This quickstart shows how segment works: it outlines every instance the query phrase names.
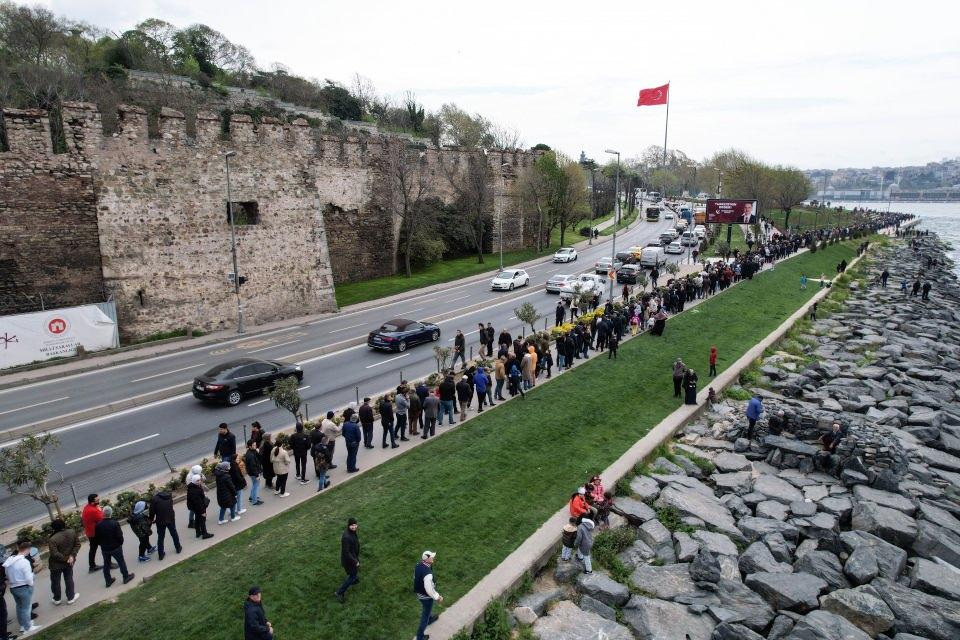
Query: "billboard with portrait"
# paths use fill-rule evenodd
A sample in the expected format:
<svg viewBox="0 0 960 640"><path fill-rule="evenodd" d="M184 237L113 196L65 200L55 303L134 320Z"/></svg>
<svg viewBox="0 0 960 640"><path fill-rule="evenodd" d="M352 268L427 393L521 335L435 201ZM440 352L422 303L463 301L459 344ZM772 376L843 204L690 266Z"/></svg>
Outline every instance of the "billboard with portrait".
<svg viewBox="0 0 960 640"><path fill-rule="evenodd" d="M708 199L706 203L706 223L752 224L757 222L757 200L733 199Z"/></svg>

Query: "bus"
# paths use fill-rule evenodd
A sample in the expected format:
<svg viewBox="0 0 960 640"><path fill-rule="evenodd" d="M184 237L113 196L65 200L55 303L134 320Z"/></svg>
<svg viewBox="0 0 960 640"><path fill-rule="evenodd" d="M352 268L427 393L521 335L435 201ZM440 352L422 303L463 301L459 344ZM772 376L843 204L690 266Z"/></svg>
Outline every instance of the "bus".
<svg viewBox="0 0 960 640"><path fill-rule="evenodd" d="M645 219L648 221L652 221L657 222L660 218L660 206L648 206L645 211Z"/></svg>

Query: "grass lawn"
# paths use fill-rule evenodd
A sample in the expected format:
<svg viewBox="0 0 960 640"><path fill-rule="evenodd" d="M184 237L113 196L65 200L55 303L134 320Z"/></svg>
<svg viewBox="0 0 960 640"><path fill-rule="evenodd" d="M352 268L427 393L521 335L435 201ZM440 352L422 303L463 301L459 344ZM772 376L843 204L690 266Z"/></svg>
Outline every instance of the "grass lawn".
<svg viewBox="0 0 960 640"><path fill-rule="evenodd" d="M854 216L849 212L838 213L831 208L823 210L809 209L799 207L792 209L789 221L790 227L795 228L802 232L812 228L833 226L839 224L854 223ZM772 219L777 229L784 230L785 213L780 210L770 210L765 213L767 218Z"/></svg>
<svg viewBox="0 0 960 640"><path fill-rule="evenodd" d="M619 223L606 228L600 231L600 235L603 236L612 235L615 226L618 232L624 229L635 221L640 212L639 208L635 208L633 212L629 214L625 213L622 215Z"/></svg>
<svg viewBox="0 0 960 640"><path fill-rule="evenodd" d="M413 637L420 609L411 591L413 569L423 549L437 550L436 572L438 589L450 604L465 593L567 501L570 492L590 475L608 466L645 433L678 406L672 395L671 364L678 355L701 372L701 383L705 388L709 346L719 348L718 369L727 367L804 303L817 289L799 290L800 273L831 272L838 261L853 258L857 241L798 256L668 321L664 337L644 335L621 346L618 360L599 358L531 391L526 398L495 408L467 425L391 461L346 484L338 485L344 474L337 470L331 490L162 572L112 604L99 604L40 632L37 638L73 640L165 640L172 638L234 639L242 631L242 604L249 584L262 585L266 610L280 638L391 640ZM360 584L350 590L346 606L338 604L331 595L344 576L339 564L339 537L348 517L357 517L362 548Z"/></svg>

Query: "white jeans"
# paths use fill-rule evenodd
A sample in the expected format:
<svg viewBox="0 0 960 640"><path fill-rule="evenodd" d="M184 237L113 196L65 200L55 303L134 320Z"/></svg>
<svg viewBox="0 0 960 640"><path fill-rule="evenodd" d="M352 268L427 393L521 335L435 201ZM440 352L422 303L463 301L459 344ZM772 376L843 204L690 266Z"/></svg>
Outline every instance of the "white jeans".
<svg viewBox="0 0 960 640"><path fill-rule="evenodd" d="M578 559L582 561L584 565L586 572L592 572L592 560L591 555L583 555L578 551L577 555Z"/></svg>
<svg viewBox="0 0 960 640"><path fill-rule="evenodd" d="M562 546L562 550L561 557L562 560L566 561L570 560L573 549L570 547Z"/></svg>

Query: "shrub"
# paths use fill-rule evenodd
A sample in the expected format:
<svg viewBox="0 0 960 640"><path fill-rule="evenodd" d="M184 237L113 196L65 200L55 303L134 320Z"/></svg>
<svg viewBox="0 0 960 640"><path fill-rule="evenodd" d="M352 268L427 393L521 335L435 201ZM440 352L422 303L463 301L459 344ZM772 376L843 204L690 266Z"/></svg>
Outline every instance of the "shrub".
<svg viewBox="0 0 960 640"><path fill-rule="evenodd" d="M724 391L724 393L728 398L739 401L747 401L752 398L752 394L741 386L733 386Z"/></svg>
<svg viewBox="0 0 960 640"><path fill-rule="evenodd" d="M499 598L490 603L474 626L472 632L469 636L470 640L511 640L511 630L508 616L504 602Z"/></svg>
<svg viewBox="0 0 960 640"><path fill-rule="evenodd" d="M600 531L595 538L592 556L601 567L611 569L618 554L630 547L636 539L637 535L635 528L627 526L614 529L607 529Z"/></svg>
<svg viewBox="0 0 960 640"><path fill-rule="evenodd" d="M584 237L590 237L590 236L592 232L592 228L589 226L584 226L579 228L579 234Z"/></svg>
<svg viewBox="0 0 960 640"><path fill-rule="evenodd" d="M676 508L671 506L659 507L656 510L658 518L665 527L672 532L678 532L691 533L695 530L693 527L682 522L682 518Z"/></svg>
<svg viewBox="0 0 960 640"><path fill-rule="evenodd" d="M630 487L630 481L627 477L623 477L616 482L614 486L614 492L616 496L629 496L633 493Z"/></svg>

